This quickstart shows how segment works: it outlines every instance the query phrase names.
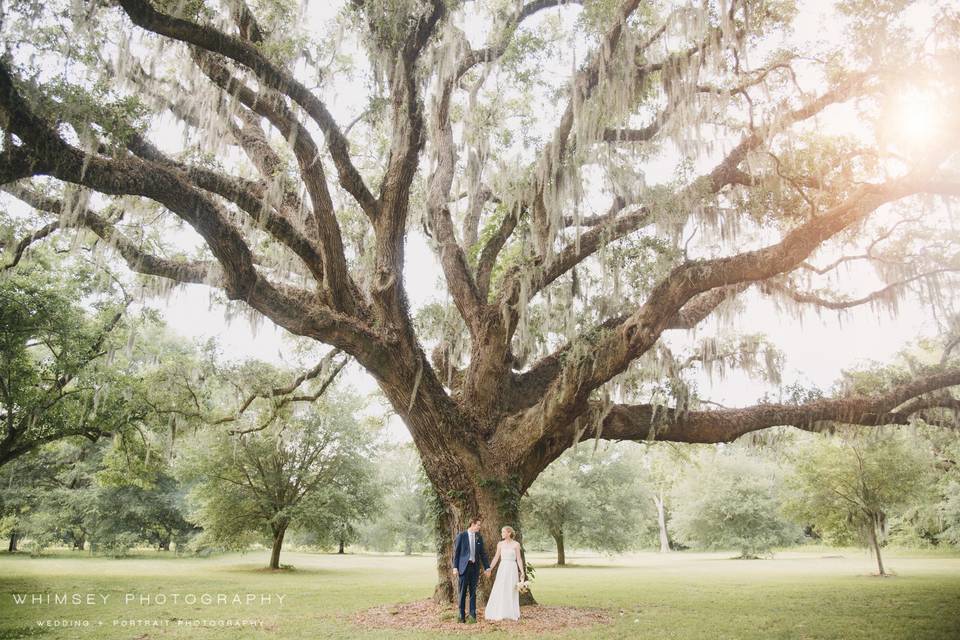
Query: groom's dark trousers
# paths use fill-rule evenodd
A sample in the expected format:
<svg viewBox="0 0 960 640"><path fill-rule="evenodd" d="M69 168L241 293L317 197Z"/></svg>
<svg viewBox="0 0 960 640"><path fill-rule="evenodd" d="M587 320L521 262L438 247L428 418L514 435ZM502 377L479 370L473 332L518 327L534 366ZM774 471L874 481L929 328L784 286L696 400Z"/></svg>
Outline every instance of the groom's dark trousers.
<svg viewBox="0 0 960 640"><path fill-rule="evenodd" d="M476 593L479 575L479 566L477 561L472 562L468 562L464 573L459 574L459 617L462 621L465 617L465 601L469 589L469 614L472 618L476 618Z"/></svg>

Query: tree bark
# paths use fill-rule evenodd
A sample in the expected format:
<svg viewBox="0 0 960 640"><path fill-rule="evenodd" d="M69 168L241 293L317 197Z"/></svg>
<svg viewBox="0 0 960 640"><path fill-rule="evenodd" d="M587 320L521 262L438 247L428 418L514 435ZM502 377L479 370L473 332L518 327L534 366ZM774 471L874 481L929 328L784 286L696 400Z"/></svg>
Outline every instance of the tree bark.
<svg viewBox="0 0 960 640"><path fill-rule="evenodd" d="M269 568L274 569L279 569L279 558L287 525L284 524L273 527L273 542Z"/></svg>
<svg viewBox="0 0 960 640"><path fill-rule="evenodd" d="M17 545L19 538L19 534L15 531L10 533L10 538L8 546L8 552L12 553L18 551Z"/></svg>
<svg viewBox="0 0 960 640"><path fill-rule="evenodd" d="M565 555L564 536L562 532L556 532L551 535L555 540L557 551L557 566L566 566Z"/></svg>
<svg viewBox="0 0 960 640"><path fill-rule="evenodd" d="M519 517L519 498L521 494L517 479L519 474L506 472L494 473L487 472L482 475L467 476L468 483L464 489L462 484L456 489L448 488L434 481L434 486L441 502L437 526L438 546L438 584L433 595L437 602L453 602L458 589L458 577L452 561L453 545L456 535L467 529L471 518L478 516L482 518L480 532L488 562L492 562L497 544L501 539L500 529L509 524L515 531L515 538L521 545L521 554L523 555L522 536ZM481 575L478 585L478 607L482 607L486 602L496 575L495 571L488 579ZM520 606L537 605L531 591L520 595ZM427 466L427 473L431 475L431 469Z"/></svg>
<svg viewBox="0 0 960 640"><path fill-rule="evenodd" d="M666 529L665 510L663 492L662 489L652 498L657 508L660 546L660 553L667 553L671 551L668 534Z"/></svg>
<svg viewBox="0 0 960 640"><path fill-rule="evenodd" d="M439 502L435 525L435 535L437 546L436 558L437 562L438 581L434 593L434 600L439 603L454 603L457 592L457 573L452 564L453 538L459 527L453 522L454 518L447 503L439 498L436 498Z"/></svg>
<svg viewBox="0 0 960 640"><path fill-rule="evenodd" d="M875 554L877 562L879 574L882 577L887 575L885 571L882 559L880 547L877 534L875 521L871 519L871 522L868 524L867 531L870 544Z"/></svg>
<svg viewBox="0 0 960 640"><path fill-rule="evenodd" d="M342 537L339 541L338 555L339 554L345 554L345 542L343 538Z"/></svg>

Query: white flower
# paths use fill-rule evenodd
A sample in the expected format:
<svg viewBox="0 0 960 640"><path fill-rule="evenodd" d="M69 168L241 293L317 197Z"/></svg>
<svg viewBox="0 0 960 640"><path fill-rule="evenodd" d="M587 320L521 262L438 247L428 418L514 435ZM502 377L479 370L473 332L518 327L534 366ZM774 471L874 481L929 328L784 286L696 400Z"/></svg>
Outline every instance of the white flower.
<svg viewBox="0 0 960 640"><path fill-rule="evenodd" d="M529 581L520 581L516 586L517 591L520 593L526 593L530 590Z"/></svg>

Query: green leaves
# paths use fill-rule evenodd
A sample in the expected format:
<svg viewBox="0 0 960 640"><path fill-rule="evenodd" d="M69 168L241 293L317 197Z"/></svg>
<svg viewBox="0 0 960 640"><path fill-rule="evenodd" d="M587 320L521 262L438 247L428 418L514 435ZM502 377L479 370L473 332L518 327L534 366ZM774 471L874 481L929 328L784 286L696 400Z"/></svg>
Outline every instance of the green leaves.
<svg viewBox="0 0 960 640"><path fill-rule="evenodd" d="M836 437L818 436L797 449L794 460L794 473L786 480L789 491L786 509L794 518L814 525L829 541L839 544L856 541L866 543L867 531L897 510L921 499L929 492L932 459L927 452L899 432L881 432L872 435L850 431Z"/></svg>
<svg viewBox="0 0 960 640"><path fill-rule="evenodd" d="M281 419L264 429L233 437L223 430L207 429L185 444L177 463L177 477L190 488L188 500L192 507L191 519L204 529L204 538L197 543L227 548L243 548L252 542L276 536L278 530L301 529L329 541L337 530L352 524L376 510L379 495L373 482L373 433L353 418L358 404L345 396L328 397L305 410Z"/></svg>
<svg viewBox="0 0 960 640"><path fill-rule="evenodd" d="M528 492L522 503L522 512L525 526L533 530L534 540L561 537L568 545L578 545L609 552L620 552L637 547L641 524L639 516L648 506L641 496L631 464L623 455L623 451L609 447L598 447L595 451L591 442L585 442L577 449L568 451L543 472Z"/></svg>
<svg viewBox="0 0 960 640"><path fill-rule="evenodd" d="M704 455L699 461L699 468L685 477L673 492L675 505L670 522L673 532L684 544L701 546L710 549L734 549L740 551L741 557L748 558L770 553L773 548L795 542L799 537L799 528L787 520L781 512L778 497L778 475L775 467L758 458L753 458L743 452L731 451Z"/></svg>
<svg viewBox="0 0 960 640"><path fill-rule="evenodd" d="M104 310L98 317L87 312L80 303L84 296L80 280L69 277L61 279L48 270L32 266L20 270L0 282L0 377L4 382L0 396L0 413L4 417L0 431L4 435L0 456L0 465L44 443L68 436L94 434L126 424L139 410L122 390L130 388L131 379L103 358L111 348L114 332L123 333L124 325L115 317L116 310L108 308L110 299L102 300Z"/></svg>

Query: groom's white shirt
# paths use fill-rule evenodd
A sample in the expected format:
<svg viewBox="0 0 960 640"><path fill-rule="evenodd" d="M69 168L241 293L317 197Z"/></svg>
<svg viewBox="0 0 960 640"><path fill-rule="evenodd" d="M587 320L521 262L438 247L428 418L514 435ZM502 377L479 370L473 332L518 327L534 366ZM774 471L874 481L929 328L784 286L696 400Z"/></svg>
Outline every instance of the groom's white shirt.
<svg viewBox="0 0 960 640"><path fill-rule="evenodd" d="M469 548L470 550L469 561L474 562L475 560L475 535L473 531L468 531L469 539Z"/></svg>

